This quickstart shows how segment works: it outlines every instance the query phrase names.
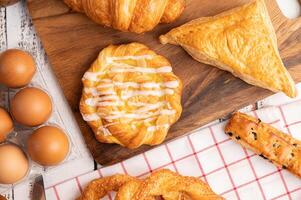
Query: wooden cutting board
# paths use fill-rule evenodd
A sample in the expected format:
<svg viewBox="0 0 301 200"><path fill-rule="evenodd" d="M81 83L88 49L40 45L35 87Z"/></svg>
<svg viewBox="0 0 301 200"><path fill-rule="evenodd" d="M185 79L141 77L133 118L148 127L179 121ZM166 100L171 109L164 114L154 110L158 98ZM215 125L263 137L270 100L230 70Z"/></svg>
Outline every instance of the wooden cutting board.
<svg viewBox="0 0 301 200"><path fill-rule="evenodd" d="M80 127L87 145L96 161L104 165L112 164L150 149L147 145L132 151L117 145L97 143L91 130L82 119L78 108L82 87L81 78L101 49L111 44L121 44L136 41L146 44L152 49L168 58L171 62L175 72L183 81L184 87L182 99L183 113L180 119L171 129L166 139L170 140L187 133L213 120L226 115L242 107L253 103L271 94L269 91L251 86L234 77L229 73L222 71L210 66L196 62L179 47L170 45L161 45L158 40L159 35L167 32L172 28L198 17L214 15L221 12L243 4L250 0L187 0L187 5L182 17L173 23L165 25L160 25L151 32L139 35L131 33L124 33L97 25L82 14L72 12L61 0L29 0L28 5L36 30L42 42L54 71ZM281 55L285 63L296 82L301 81L301 19L289 20L282 15L275 0L266 0L272 20L277 33Z"/></svg>

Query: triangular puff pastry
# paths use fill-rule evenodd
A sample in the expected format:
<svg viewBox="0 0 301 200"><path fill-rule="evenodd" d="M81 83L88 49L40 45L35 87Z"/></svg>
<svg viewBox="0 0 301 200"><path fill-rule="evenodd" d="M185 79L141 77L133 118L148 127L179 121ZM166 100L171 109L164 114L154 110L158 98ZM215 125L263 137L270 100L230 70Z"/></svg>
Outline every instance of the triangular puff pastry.
<svg viewBox="0 0 301 200"><path fill-rule="evenodd" d="M264 0L258 0L237 8L228 11L212 17L204 17L193 20L179 27L173 29L165 35L160 36L160 40L162 44L170 43L182 46L192 57L198 61L215 66L219 68L230 72L250 84L262 87L276 92L281 91L291 97L295 97L297 93L294 82L290 75L284 66L279 54L276 35L271 22Z"/></svg>

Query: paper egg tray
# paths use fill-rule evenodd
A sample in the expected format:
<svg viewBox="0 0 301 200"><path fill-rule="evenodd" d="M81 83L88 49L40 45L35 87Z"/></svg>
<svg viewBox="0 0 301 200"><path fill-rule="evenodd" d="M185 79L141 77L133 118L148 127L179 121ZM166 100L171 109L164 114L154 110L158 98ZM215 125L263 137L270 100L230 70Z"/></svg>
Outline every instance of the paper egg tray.
<svg viewBox="0 0 301 200"><path fill-rule="evenodd" d="M76 139L68 129L68 126L64 122L63 118L63 114L59 112L58 106L54 103L55 100L51 93L48 89L48 80L44 79L42 71L37 67L36 73L33 79L30 84L25 87L36 87L46 92L50 97L52 101L52 113L48 121L41 125L36 127L29 127L23 126L14 121L14 130L10 133L6 142L14 143L20 147L27 155L30 165L28 175L18 182L13 184L6 185L4 184L0 184L0 189L7 189L11 187L33 178L40 174L44 174L50 172L57 167L61 167L69 162L70 162L83 156L81 153L75 142L75 138ZM64 161L59 164L59 165L51 167L44 167L38 164L31 160L27 153L26 148L26 142L29 135L36 129L45 125L49 125L56 126L60 128L65 132L68 137L69 141L69 153ZM9 102L20 89L10 89L0 85L0 106L5 108L9 112Z"/></svg>

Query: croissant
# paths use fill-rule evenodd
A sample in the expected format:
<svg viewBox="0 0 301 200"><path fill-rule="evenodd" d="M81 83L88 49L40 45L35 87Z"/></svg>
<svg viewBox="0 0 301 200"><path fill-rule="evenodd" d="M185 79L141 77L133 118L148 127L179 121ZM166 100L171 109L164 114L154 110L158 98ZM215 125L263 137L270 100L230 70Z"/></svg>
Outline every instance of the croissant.
<svg viewBox="0 0 301 200"><path fill-rule="evenodd" d="M182 46L192 57L198 61L215 66L223 70L228 71L250 84L265 88L275 92L283 92L290 97L297 97L297 92L294 81L285 67L281 59L277 46L277 38L268 13L264 0L257 0L243 6L225 12L212 17L202 17L191 21L179 27L173 29L165 35L160 36L161 43L165 44L168 43Z"/></svg>
<svg viewBox="0 0 301 200"><path fill-rule="evenodd" d="M173 21L180 16L184 9L185 5L185 0L64 0L65 3L75 11L84 13L90 18L97 23L105 26L112 27L117 30L129 32L141 33L152 30L154 27L160 23L169 23Z"/></svg>

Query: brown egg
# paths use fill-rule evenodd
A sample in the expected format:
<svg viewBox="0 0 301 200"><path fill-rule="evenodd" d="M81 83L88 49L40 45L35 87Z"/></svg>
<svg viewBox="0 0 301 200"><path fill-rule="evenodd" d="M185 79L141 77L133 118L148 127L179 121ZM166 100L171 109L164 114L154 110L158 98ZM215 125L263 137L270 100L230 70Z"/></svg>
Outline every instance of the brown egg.
<svg viewBox="0 0 301 200"><path fill-rule="evenodd" d="M7 200L4 196L0 195L0 200Z"/></svg>
<svg viewBox="0 0 301 200"><path fill-rule="evenodd" d="M31 81L33 76L34 76L36 70L35 66L35 62L32 56L26 52L21 50L15 49L9 49L0 54L0 83L1 83L8 87L13 88L18 88L22 87L26 85Z"/></svg>
<svg viewBox="0 0 301 200"><path fill-rule="evenodd" d="M11 184L16 182L20 180L24 177L25 177L28 171L29 167L29 163L27 158L23 151L18 147L16 145L10 144L3 144L1 145L0 146L0 183L3 184Z"/></svg>
<svg viewBox="0 0 301 200"><path fill-rule="evenodd" d="M13 122L10 116L6 110L0 107L0 143L6 140L7 135L13 130Z"/></svg>
<svg viewBox="0 0 301 200"><path fill-rule="evenodd" d="M66 157L69 151L69 143L68 138L64 132L59 128L52 126L45 126L35 130L29 137L27 142L28 152L32 160L33 160L39 164L45 166L51 166L56 165L63 161Z"/></svg>
<svg viewBox="0 0 301 200"><path fill-rule="evenodd" d="M32 87L28 87L21 90L16 94L12 100L10 105L11 113L14 119L19 123L23 125L30 126L37 126L47 121L51 114L52 110L52 105L50 97L43 90L36 88Z"/></svg>

